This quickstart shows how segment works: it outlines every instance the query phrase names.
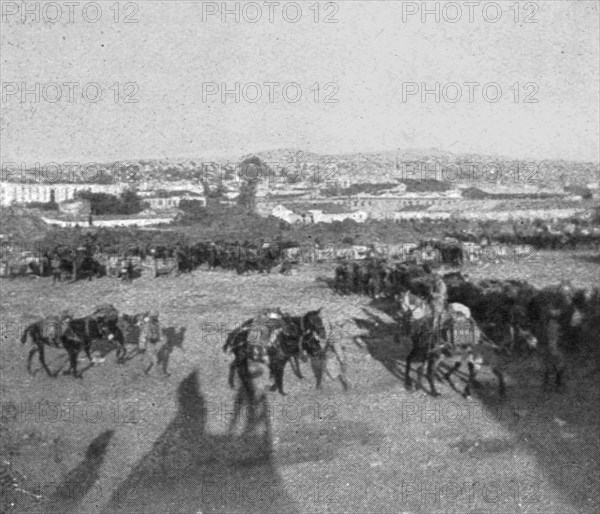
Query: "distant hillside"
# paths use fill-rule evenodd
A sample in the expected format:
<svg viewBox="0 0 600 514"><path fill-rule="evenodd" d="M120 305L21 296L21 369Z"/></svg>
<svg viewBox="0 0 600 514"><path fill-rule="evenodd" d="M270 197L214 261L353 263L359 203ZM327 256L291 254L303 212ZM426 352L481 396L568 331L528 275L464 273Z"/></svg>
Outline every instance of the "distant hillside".
<svg viewBox="0 0 600 514"><path fill-rule="evenodd" d="M105 182L127 182L135 186L148 182L212 182L234 178L237 164L243 160L255 156L271 166L274 179L296 174L301 182L331 180L348 181L352 183L390 183L409 178L416 180L436 179L448 181L455 185L465 185L474 182L472 172L473 168L480 170L476 181L493 184L496 178L500 184L511 185L522 183L544 187L582 186L600 180L600 168L598 163L554 160L532 162L491 155L457 154L432 148L428 149L404 149L374 152L359 152L348 154L320 154L290 148L262 151L215 162L201 157L190 159L142 159L118 163L105 163L92 178L88 172L85 177L76 177L75 181ZM499 177L492 174L493 166L499 166L502 171ZM458 176L458 168L463 172L462 177Z"/></svg>
<svg viewBox="0 0 600 514"><path fill-rule="evenodd" d="M522 183L544 187L584 186L591 182L597 182L600 177L600 167L598 163L557 160L531 161L517 160L499 156L470 154L455 154L435 149L420 150L414 149L405 149L366 153L320 155L289 149L255 153L258 157L270 163L275 162L289 165L307 163L307 170L317 167L323 171L323 175L332 178L348 178L354 183L384 183L410 179L422 181L435 178L442 181L449 181L456 185L466 185L475 181L492 184L492 171L498 167L501 171L498 182L507 186ZM460 168L462 177L457 173Z"/></svg>

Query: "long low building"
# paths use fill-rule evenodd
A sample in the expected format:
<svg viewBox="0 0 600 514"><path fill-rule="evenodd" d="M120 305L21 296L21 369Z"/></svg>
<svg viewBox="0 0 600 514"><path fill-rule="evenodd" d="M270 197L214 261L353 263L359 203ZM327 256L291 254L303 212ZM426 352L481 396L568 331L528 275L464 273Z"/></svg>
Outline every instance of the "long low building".
<svg viewBox="0 0 600 514"><path fill-rule="evenodd" d="M368 215L363 211L350 211L340 206L333 204L294 204L286 205L280 204L273 208L270 214L283 220L291 224L296 223L330 223L336 221L343 221L349 219L360 223L366 221Z"/></svg>
<svg viewBox="0 0 600 514"><path fill-rule="evenodd" d="M546 220L557 219L565 219L584 214L588 211L583 208L572 208L540 209L493 210L481 210L477 211L463 210L431 210L427 209L419 210L407 210L394 213L394 221L411 220L439 220L452 219L501 221L542 219Z"/></svg>
<svg viewBox="0 0 600 514"><path fill-rule="evenodd" d="M367 217L371 219L395 219L395 213L407 208L420 208L433 206L444 209L452 209L463 201L459 191L452 190L444 192L404 192L377 194L369 194L361 193L356 195L306 199L306 197L292 198L264 198L257 202L257 213L264 216L269 216L278 205L283 205L295 211L301 209L303 205L310 203L314 205L313 209L326 209L335 204L341 208L340 212L354 212L358 211L366 213Z"/></svg>
<svg viewBox="0 0 600 514"><path fill-rule="evenodd" d="M451 209L460 203L462 199L459 191L452 190L447 192L413 192L398 194L389 194L375 195L361 194L350 197L344 203L345 207L350 210L355 210L359 209L367 213L370 219L394 219L394 213L406 208L418 208L434 206L441 209Z"/></svg>
<svg viewBox="0 0 600 514"><path fill-rule="evenodd" d="M134 226L141 227L152 226L160 224L169 224L175 221L177 214L170 215L164 214L163 215L138 217L108 216L94 216L92 220L92 226L97 228L102 227L117 227ZM42 220L49 225L63 227L63 228L90 227L89 218L73 217L52 218L41 216Z"/></svg>
<svg viewBox="0 0 600 514"><path fill-rule="evenodd" d="M96 193L103 193L117 196L128 187L124 184L103 184L81 183L22 183L2 181L0 184L0 206L8 206L18 204L24 204L36 202L45 203L53 202L58 203L74 199L77 193L86 191Z"/></svg>

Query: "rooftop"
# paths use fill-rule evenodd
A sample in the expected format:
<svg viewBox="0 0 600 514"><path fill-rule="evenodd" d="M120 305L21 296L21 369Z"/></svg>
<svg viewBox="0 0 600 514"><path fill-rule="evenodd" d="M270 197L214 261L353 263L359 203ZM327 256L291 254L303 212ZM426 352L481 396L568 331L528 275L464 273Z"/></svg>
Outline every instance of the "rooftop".
<svg viewBox="0 0 600 514"><path fill-rule="evenodd" d="M286 208L296 213L306 213L312 210L317 210L322 212L325 214L342 214L352 212L348 209L342 206L332 203L296 203L292 204L281 204Z"/></svg>

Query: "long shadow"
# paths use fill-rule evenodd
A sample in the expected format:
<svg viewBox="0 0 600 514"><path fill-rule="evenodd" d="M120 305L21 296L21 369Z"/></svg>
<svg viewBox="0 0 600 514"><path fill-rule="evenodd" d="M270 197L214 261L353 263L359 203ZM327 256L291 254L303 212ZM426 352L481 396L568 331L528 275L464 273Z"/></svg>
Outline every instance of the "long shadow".
<svg viewBox="0 0 600 514"><path fill-rule="evenodd" d="M93 486L98 478L103 461L111 439L114 434L114 430L108 430L103 432L92 441L88 447L83 461L69 472L61 483L48 499L44 502L43 511L49 513L61 513L76 512L79 504Z"/></svg>
<svg viewBox="0 0 600 514"><path fill-rule="evenodd" d="M541 385L541 374L538 369L533 371L529 362L514 363L509 369L507 376L512 383L508 390L508 399L500 402L493 384L484 384L475 390L476 395L486 407L487 411L512 434L515 444L536 457L537 461L556 490L561 492L565 499L580 512L597 512L600 505L600 414L598 407L600 400L600 384L597 351L587 355L567 355L567 389L562 391L544 390Z"/></svg>
<svg viewBox="0 0 600 514"><path fill-rule="evenodd" d="M597 341L597 327L590 327L583 337L580 353L566 353L567 367L567 389L561 392L542 390L541 370L536 368L535 361L524 355L516 356L504 371L508 384L507 399L499 399L494 376L485 370L480 376L481 384L472 391L483 404L487 417L494 419L512 434L508 440L500 439L482 440L476 437L460 443L461 448L475 458L483 453L495 453L512 452L517 447L534 456L556 490L562 494L566 501L582 513L597 512L600 505L600 401L600 346L585 344L590 341ZM411 344L406 338L394 338L389 332L401 330L395 323L386 323L378 316L365 310L367 318L354 320L359 327L368 330L368 334L361 337L372 357L380 362L395 376L403 379L403 373L398 363L405 360ZM525 495L535 498L535 484L532 480ZM377 309L392 315L386 305L373 305ZM462 372L458 378L467 379Z"/></svg>
<svg viewBox="0 0 600 514"><path fill-rule="evenodd" d="M399 379L404 380L404 362L410 350L410 338L403 333L401 324L396 321L387 322L381 317L363 308L366 318L352 318L359 329L367 330L366 334L355 337L355 343L359 339L365 346L372 358L382 363L385 368L394 376ZM394 315L393 308L386 303L378 301L373 307L391 316Z"/></svg>
<svg viewBox="0 0 600 514"><path fill-rule="evenodd" d="M168 368L170 357L174 349L177 348L183 351L183 344L185 339L186 327L180 327L176 330L175 327L167 327L162 329L165 340L165 342L159 350L157 354L158 364L162 369L162 370L166 375L168 372Z"/></svg>
<svg viewBox="0 0 600 514"><path fill-rule="evenodd" d="M213 435L206 432L207 411L203 397L199 389L197 371L193 371L178 386L178 398L179 408L174 418L147 454L137 464L126 479L121 483L105 508L104 513L145 513L220 512L229 514L254 512L295 513L297 509L285 491L283 482L273 463L269 418L264 416L266 409L266 397L260 396L250 408L254 411L248 415L242 434Z"/></svg>

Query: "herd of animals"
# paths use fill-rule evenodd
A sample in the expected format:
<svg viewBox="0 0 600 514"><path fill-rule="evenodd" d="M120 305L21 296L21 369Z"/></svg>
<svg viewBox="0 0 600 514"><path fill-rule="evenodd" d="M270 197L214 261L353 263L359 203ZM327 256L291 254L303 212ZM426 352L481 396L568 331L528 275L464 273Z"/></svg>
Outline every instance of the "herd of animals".
<svg viewBox="0 0 600 514"><path fill-rule="evenodd" d="M357 294L368 295L376 302L390 306L390 312L398 324L397 333L409 337L411 349L406 359L406 386L412 386L410 375L412 360L419 360L421 364L418 369L418 386L422 388L421 379L425 365L432 395L436 396L435 378L440 364L444 363L447 370L443 376L447 381L465 362L469 371L464 393L467 397L476 379L477 369L482 365L488 366L497 377L501 396L505 395L504 369L512 354L536 354L543 367L543 386L553 385L557 388L563 387L566 368L566 352L576 352L594 341L584 341L586 335L594 337L600 328L600 292L598 288L576 289L567 279L556 285L539 289L522 280L482 280L476 283L457 270L442 275L427 264L394 262L384 259L369 259L361 262L348 261L337 266L332 286L341 295ZM442 282L445 298L443 315L438 326L434 324L435 314L430 301L436 290L436 280Z"/></svg>
<svg viewBox="0 0 600 514"><path fill-rule="evenodd" d="M412 388L411 364L417 360L417 387L423 388L422 377L426 369L431 395L438 396L435 380L445 368L442 378L452 383L451 376L465 364L469 372L463 394L469 397L480 366L488 366L498 379L500 397L505 395L504 369L512 354L536 354L543 366L543 385L563 386L568 352L576 351L584 345L585 334L595 334L600 327L600 293L598 289L576 289L567 281L540 289L521 280L483 280L476 283L457 270L442 275L429 265L412 262L391 262L384 259L370 258L363 261L345 261L336 267L332 286L339 295L363 294L382 304L386 304L397 324L397 341L409 341L410 350L406 359L405 383ZM319 309L295 316L275 309L245 321L228 335L223 350L233 354L229 372L229 384L234 387L236 373L246 394L254 394L254 378L265 365L273 381L271 390L284 394L283 375L288 361L297 377L302 378L300 362L309 360L320 388L323 370L333 355L341 363L343 372L338 375L345 389L348 383L338 342L328 335ZM33 347L28 354L27 369L31 372L32 358L38 353L41 365L49 376L55 376L45 362L45 347L63 348L69 355L70 368L65 372L81 378L77 366L78 356L83 350L92 366L91 348L94 340L105 340L116 346L116 363L123 364L128 356L126 342L137 346L130 358L141 353L149 361L148 369L158 364L157 358L161 335L158 312L125 315L109 304L99 306L89 316L74 318L68 311L41 319L27 326L22 335L21 342L32 341ZM443 283L444 305L437 325L435 310L430 300L436 289L436 283Z"/></svg>
<svg viewBox="0 0 600 514"><path fill-rule="evenodd" d="M464 241L477 243L494 241L500 244L519 245L530 245L537 249L557 250L566 249L593 249L597 250L600 246L600 228L590 220L575 219L571 220L564 220L557 223L550 223L540 220L514 222L512 225L505 224L493 230L480 227L475 230L450 230L446 232L447 236L455 238L460 241Z"/></svg>
<svg viewBox="0 0 600 514"><path fill-rule="evenodd" d="M37 353L41 365L49 377L56 377L57 373L50 370L45 360L46 348L65 349L68 355L70 367L62 373L81 379L83 374L77 369L79 355L83 350L91 366L96 364L91 352L95 341L107 341L116 347L116 363L123 364L140 353L147 361L146 374L156 365L167 375L167 368L160 362L159 353L162 345L170 342L163 341L158 312L148 312L131 315L120 313L112 304L103 304L96 307L90 315L76 318L68 311L42 318L28 325L21 334L21 341L24 345L29 341L32 346L27 359L27 371L32 375L32 361ZM285 394L283 387L284 369L288 361L293 360L292 366L297 376L301 378L299 359L306 360L310 357L317 382L317 388L321 386L323 368L321 364L333 353L339 352L336 342L327 339L325 325L319 310L313 310L299 316L293 316L274 308L270 313L276 316L276 323L270 323L260 316L247 320L228 335L223 350L233 354L233 360L230 367L229 384L234 389L236 372L245 391L255 390L252 377L257 373L252 364L266 364L274 381L271 390ZM135 345L134 351L128 355L127 343ZM347 383L342 375L342 385L347 389ZM272 321L272 317L265 319Z"/></svg>
<svg viewBox="0 0 600 514"><path fill-rule="evenodd" d="M11 257L9 252L2 248L1 276L40 275L52 275L57 281L70 276L73 280L108 275L130 279L145 267L153 269L154 275L190 272L205 263L209 269L221 268L243 274L250 271L269 272L279 264L283 266L282 272L290 271L290 259L284 259L285 254L298 249L298 244L290 241L259 243L242 242L211 241L183 242L176 233L165 235L163 243L155 244L149 234L134 234L125 250L114 242L114 235L101 231L94 234L89 233L78 239L79 244L59 245L50 240L44 243L27 257L19 256ZM600 228L590 220L574 219L552 224L538 220L526 222L504 223L483 222L466 228L459 223L446 220L421 220L415 233L437 233L443 227L445 238L428 242L441 253L441 261L460 265L467 258L479 255L489 245L503 245L534 249L600 249Z"/></svg>
<svg viewBox="0 0 600 514"><path fill-rule="evenodd" d="M263 366L267 368L273 383L270 389L284 395L284 369L289 361L297 377L304 378L300 370L300 360L309 360L316 380L316 386L320 389L325 372L333 379L339 379L345 390L349 387L344 373L345 365L338 342L328 339L320 310L313 310L299 316L292 316L277 309L271 309L266 319L260 314L254 318L247 320L229 334L222 350L233 354L229 375L229 385L234 390L236 373L239 379L238 397L230 426L233 431L245 405L255 405L258 397L255 378L261 375ZM24 345L29 340L33 346L28 355L27 370L32 374L31 365L33 357L38 354L41 365L49 377L57 377L57 372L51 372L45 361L45 347L64 348L69 356L70 368L63 373L79 378L83 376L77 369L78 357L81 351L85 352L91 367L95 363L91 351L93 342L100 339L110 341L117 347L116 362L123 365L127 359L126 341L136 346L129 359L139 355L143 359L146 375L155 366L168 376L166 361L160 358L161 351L170 345L169 341L162 341L159 314L155 312L141 313L133 316L120 313L109 303L96 308L90 315L76 319L67 311L41 319L27 326L20 339ZM331 367L326 363L335 358L339 364L338 373L334 376L329 371Z"/></svg>
<svg viewBox="0 0 600 514"><path fill-rule="evenodd" d="M564 352L581 347L584 333L592 333L600 327L600 294L598 289L576 289L568 282L539 289L523 281L509 280L485 280L475 283L458 270L441 275L431 268L435 263L424 263L414 259L399 261L369 252L364 257L343 260L336 266L332 286L339 295L363 294L388 307L397 324L398 340L408 341L410 348L406 361L406 385L411 385L411 363L419 360L417 385L421 387L422 375L426 368L431 394L437 395L435 378L445 362L445 378L449 380L464 362L469 372L464 394L469 395L480 365L488 365L498 378L500 395L505 393L503 369L511 352L533 352L544 362L544 384L553 377L556 387L563 383L566 362ZM204 264L211 270L218 267L242 274L248 271L267 272L281 264L281 272L289 271L293 259L289 258L298 245L279 242L238 243L173 241L167 244L146 244L128 245L125 253L112 245L103 245L98 234L88 234L76 249L58 245L47 247L38 260L40 274L51 274L55 281L68 274L74 279L116 274L130 281L134 273L134 263L152 261L156 271L158 261L173 260L177 273L189 273ZM332 352L338 355L339 351L327 335L319 311L311 311L301 316L272 311L272 318L259 315L243 323L228 336L224 349L234 354L229 377L233 387L235 372L246 389L252 387L252 363L266 364L273 380L272 389L284 394L283 371L288 361L297 376L301 377L300 360L310 360L319 386L323 365ZM137 345L134 354L153 355L161 339L158 313L124 314L105 304L85 318L76 318L65 312L36 321L27 327L21 340L34 342L26 363L29 371L36 353L47 374L53 376L46 364L44 348L50 346L64 348L69 356L71 374L78 378L77 359L82 350L93 365L90 349L94 340L107 340L117 347L117 363L127 361L126 343ZM568 224L554 231L546 226L513 227L512 236L517 243L532 243L526 237L550 240L577 240L593 242L598 234L586 225ZM438 242L442 262L460 266L462 253L458 239L469 240L470 233L463 231L452 240ZM432 303L437 278L444 284L443 314ZM266 337L252 337L265 323L269 326ZM151 368L157 361L154 356L149 359ZM342 384L347 387L346 377L340 374Z"/></svg>
<svg viewBox="0 0 600 514"><path fill-rule="evenodd" d="M276 267L281 265L280 272L285 273L290 272L290 262L284 262L283 256L287 249L285 244L242 244L217 241L218 242L200 242L193 244L178 243L173 245L143 245L129 246L125 252L118 252L118 249L106 248L88 242L75 248L63 245L56 245L15 264L7 271L8 275L15 276L29 274L40 276L51 276L56 281L99 278L105 276L115 276L130 281L141 273L144 267L152 269L155 277L161 274L189 273L205 263L211 271L218 267L227 270L235 270L239 275L252 271L269 273Z"/></svg>

